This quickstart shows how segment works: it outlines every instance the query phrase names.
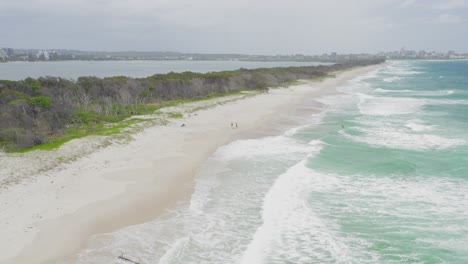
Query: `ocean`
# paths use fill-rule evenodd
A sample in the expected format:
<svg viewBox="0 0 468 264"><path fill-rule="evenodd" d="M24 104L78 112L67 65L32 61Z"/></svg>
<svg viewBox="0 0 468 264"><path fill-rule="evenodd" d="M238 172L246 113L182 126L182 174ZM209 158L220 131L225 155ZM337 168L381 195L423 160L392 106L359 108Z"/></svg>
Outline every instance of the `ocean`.
<svg viewBox="0 0 468 264"><path fill-rule="evenodd" d="M45 76L61 77L68 79L76 79L81 76L92 76L101 77L124 76L142 78L157 74L163 74L171 72L181 72L188 71L204 73L214 71L220 71L237 70L241 68L249 69L262 68L301 66L329 65L333 63L309 62L296 62L280 61L274 62L238 61L201 61L179 60L163 60L159 61L151 60L146 61L142 60L134 61L64 61L42 62L28 62L20 61L16 62L0 63L0 80L10 80L17 81L30 77L37 78Z"/></svg>
<svg viewBox="0 0 468 264"><path fill-rule="evenodd" d="M221 147L211 156L196 179L195 189L190 201L179 206L160 218L150 222L125 228L110 234L96 235L88 247L69 263L120 263L114 257L122 253L146 263L239 263L243 264L280 263L468 263L468 76L468 61L396 61L383 68L352 80L337 88L338 92L311 99L310 104L320 105L320 111L301 118L301 124L280 135L236 141Z"/></svg>

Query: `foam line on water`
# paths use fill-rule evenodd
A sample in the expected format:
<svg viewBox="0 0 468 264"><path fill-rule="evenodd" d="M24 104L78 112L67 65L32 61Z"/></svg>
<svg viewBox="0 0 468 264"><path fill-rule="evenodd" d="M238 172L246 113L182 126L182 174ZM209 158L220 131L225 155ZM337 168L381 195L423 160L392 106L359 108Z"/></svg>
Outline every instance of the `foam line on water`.
<svg viewBox="0 0 468 264"><path fill-rule="evenodd" d="M385 68L381 71L381 73L388 74L394 76L400 76L415 75L425 73L422 71L417 71L415 67L413 66L406 66L402 64L396 63L391 65L390 65Z"/></svg>
<svg viewBox="0 0 468 264"><path fill-rule="evenodd" d="M315 100L327 106L326 110L330 111L331 110L337 112L345 112L349 110L347 109L353 108L358 101L356 98L356 93L369 92L373 91L374 89L367 81L367 80L378 77L382 69L377 69L366 74L358 76L346 82L345 84L338 87L335 89L340 93L331 95L323 96L316 98Z"/></svg>
<svg viewBox="0 0 468 264"><path fill-rule="evenodd" d="M378 127L368 128L354 127L353 130L359 132L359 135L348 134L345 130L338 132L347 139L367 144L371 146L399 149L415 150L419 151L430 150L442 150L467 145L467 140L460 138L448 138L436 135L428 134L417 134L409 132L405 129L388 127ZM417 127L420 129L425 127Z"/></svg>
<svg viewBox="0 0 468 264"><path fill-rule="evenodd" d="M312 115L308 124L292 128L285 132L284 135L254 139L238 140L226 145L219 147L209 160L211 171L205 172L205 177L197 177L195 190L191 197L189 209L198 214L203 214L203 208L211 199L211 190L218 187L220 183L217 177L218 173L228 170L224 167L219 168L215 167L216 161L226 163L235 160L252 160L266 158L270 159L274 157L284 159L295 158L293 154L306 154L314 149L314 144L305 144L298 142L291 137L303 129L319 124L324 117L325 113L321 113Z"/></svg>
<svg viewBox="0 0 468 264"><path fill-rule="evenodd" d="M464 179L453 179L441 177L433 177L426 175L419 177L399 177L391 176L383 177L352 175L340 175L332 173L325 173L312 170L308 173L314 176L309 178L308 190L311 195L309 207L314 208L315 213L326 219L338 219L337 223L341 228L348 226L345 234L338 233L337 237L350 249L349 261L323 259L309 262L316 263L388 263L388 259L393 259L395 263L405 263L406 258L413 258L413 262L421 262L432 249L443 249L466 257L467 248L459 245L466 245L468 234L467 222L468 212L464 209L468 204L467 195L464 190L468 187L468 182ZM448 230L457 235L452 241L445 243L446 239L439 234L447 234ZM408 244L414 237L427 244ZM402 257L397 260L391 255L399 252ZM413 252L405 253L409 246Z"/></svg>
<svg viewBox="0 0 468 264"><path fill-rule="evenodd" d="M268 263L270 259L279 259L293 263L309 263L313 261L328 261L332 260L342 263L350 262L351 257L347 245L336 236L333 230L328 228L334 224L319 217L307 206L306 202L312 177L311 172L306 166L307 160L319 152L323 143L319 141L310 142L317 147L316 151L292 167L284 174L280 175L265 196L262 208L262 215L263 223L256 231L250 243L240 259L241 264L253 264Z"/></svg>
<svg viewBox="0 0 468 264"><path fill-rule="evenodd" d="M421 112L424 107L428 105L468 105L468 100L442 99L425 99L405 97L395 97L377 96L361 93L357 93L359 100L358 106L360 113L364 115L379 116L406 115Z"/></svg>
<svg viewBox="0 0 468 264"><path fill-rule="evenodd" d="M204 206L212 199L211 194L211 190L219 186L219 181L217 177L218 174L224 170L219 169L217 170L215 169L205 173L204 177L197 177L195 181L195 188L190 201L189 209L197 214L202 214Z"/></svg>
<svg viewBox="0 0 468 264"><path fill-rule="evenodd" d="M428 131L432 131L438 126L434 125L427 125L423 120L417 119L410 119L412 120L408 120L405 124L405 126L413 131L418 132Z"/></svg>
<svg viewBox="0 0 468 264"><path fill-rule="evenodd" d="M321 123L326 114L326 111L321 111L320 113L310 116L307 120L307 124L292 128L288 130L284 133L284 136L288 137L292 137L293 136L302 130L319 124Z"/></svg>
<svg viewBox="0 0 468 264"><path fill-rule="evenodd" d="M387 97L380 97L368 95L369 94L358 93L359 100L358 107L361 114L366 115L383 116L398 115L402 115L414 113L420 111L423 106L427 103L423 100L411 98Z"/></svg>
<svg viewBox="0 0 468 264"><path fill-rule="evenodd" d="M379 93L400 93L412 96L443 96L452 95L456 93L458 92L454 90L442 90L428 91L420 90L422 91L414 90L392 90L386 89L378 88L374 90L374 92Z"/></svg>
<svg viewBox="0 0 468 264"><path fill-rule="evenodd" d="M358 125L366 127L375 128L380 128L385 127L391 129L398 129L402 131L409 132L403 128L407 128L412 131L416 132L433 131L440 126L430 124L426 121L417 118L413 118L409 119L396 117L388 117L384 119L376 118L371 117L371 118L365 116L363 117L353 119Z"/></svg>
<svg viewBox="0 0 468 264"><path fill-rule="evenodd" d="M384 82L388 82L390 83L402 80L402 77L396 76L392 77L384 78L383 80Z"/></svg>
<svg viewBox="0 0 468 264"><path fill-rule="evenodd" d="M311 147L299 143L287 136L275 136L273 137L269 137L258 139L251 139L235 141L227 145L221 147L214 153L214 158L225 160L244 159L250 159L261 156L267 156L271 158L271 156L282 156L293 153L307 153Z"/></svg>

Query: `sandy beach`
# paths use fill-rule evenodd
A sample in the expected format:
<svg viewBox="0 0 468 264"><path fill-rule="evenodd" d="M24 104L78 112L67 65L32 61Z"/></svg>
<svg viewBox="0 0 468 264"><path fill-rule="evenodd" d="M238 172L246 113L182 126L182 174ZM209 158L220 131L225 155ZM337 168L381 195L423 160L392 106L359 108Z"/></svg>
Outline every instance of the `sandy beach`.
<svg viewBox="0 0 468 264"><path fill-rule="evenodd" d="M0 234L0 264L19 263L50 263L72 254L85 246L90 235L114 231L123 227L148 221L157 217L179 202L188 199L192 192L194 179L200 167L218 147L237 139L250 138L276 133L287 128L289 124L281 124L281 116L291 111L314 111L314 109L302 109L301 101L325 92L333 92L335 88L358 76L385 66L375 65L338 73L336 77L286 88L271 89L269 93L224 98L208 106L201 103L191 105L192 112L187 113L185 106L178 106L176 111L185 112L183 119L171 119L169 124L147 126L132 135L132 140L111 140L107 138L90 137L72 141L56 150L48 152L39 151L23 154L0 154L0 221L1 225Z"/></svg>

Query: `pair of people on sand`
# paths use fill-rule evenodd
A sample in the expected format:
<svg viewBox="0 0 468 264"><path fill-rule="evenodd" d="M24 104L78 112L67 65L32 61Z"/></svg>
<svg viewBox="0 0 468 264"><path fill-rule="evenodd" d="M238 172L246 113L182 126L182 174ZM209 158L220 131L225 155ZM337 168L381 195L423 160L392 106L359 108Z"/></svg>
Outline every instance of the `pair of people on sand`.
<svg viewBox="0 0 468 264"><path fill-rule="evenodd" d="M235 123L231 122L231 128L238 128L238 124L236 121Z"/></svg>

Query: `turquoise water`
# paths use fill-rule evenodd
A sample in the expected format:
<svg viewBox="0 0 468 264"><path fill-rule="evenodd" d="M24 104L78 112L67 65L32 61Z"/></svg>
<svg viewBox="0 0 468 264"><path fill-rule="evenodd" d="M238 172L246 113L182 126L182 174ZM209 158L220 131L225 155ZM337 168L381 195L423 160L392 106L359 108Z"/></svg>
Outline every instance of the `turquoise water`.
<svg viewBox="0 0 468 264"><path fill-rule="evenodd" d="M170 72L179 72L190 71L203 73L208 72L215 71L236 70L240 68L252 69L257 68L285 67L294 66L303 66L326 65L331 63L299 62L260 62L238 61L177 61L169 60L167 61L67 61L45 62L18 62L0 63L0 80L20 80L28 77L39 78L37 77L49 76L76 79L81 76L109 77L114 76L147 77L156 74L162 74Z"/></svg>
<svg viewBox="0 0 468 264"><path fill-rule="evenodd" d="M310 262L353 263L468 263L468 136L466 132L468 127L468 61L446 62L399 62L377 72L365 80L357 81L340 90L346 94L322 99L331 109L321 125L304 130L296 136L302 140L318 139L324 144L319 154L307 160L305 165L310 183L303 198L309 207L320 219L331 222L341 253L346 252L341 260L326 249L327 259L311 258ZM343 124L345 128L333 132L333 124ZM347 104L337 105L335 100L346 100Z"/></svg>
<svg viewBox="0 0 468 264"><path fill-rule="evenodd" d="M389 66L353 80L338 88L338 92L308 101L311 105L320 103L322 112L300 118L301 126L291 129L282 135L234 142L218 149L198 176L195 191L189 203L181 205L161 219L95 237L90 247L69 263L113 263L114 257L122 252L139 258L142 263L382 263L468 263L468 126L468 61L424 62L395 62Z"/></svg>

